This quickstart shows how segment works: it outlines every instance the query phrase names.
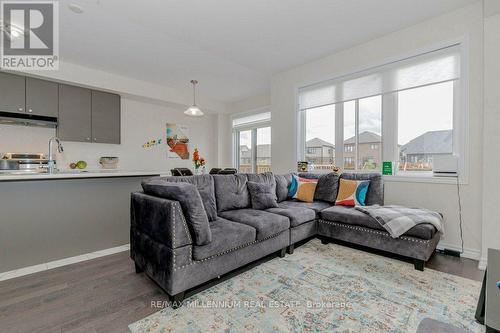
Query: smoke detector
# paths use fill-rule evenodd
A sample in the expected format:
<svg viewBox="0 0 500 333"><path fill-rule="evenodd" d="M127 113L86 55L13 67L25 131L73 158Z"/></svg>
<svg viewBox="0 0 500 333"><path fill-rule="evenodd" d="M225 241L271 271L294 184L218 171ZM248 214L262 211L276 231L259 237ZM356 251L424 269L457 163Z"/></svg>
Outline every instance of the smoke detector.
<svg viewBox="0 0 500 333"><path fill-rule="evenodd" d="M72 3L68 5L68 8L73 12L77 14L82 14L84 11L84 9L80 6L76 4Z"/></svg>

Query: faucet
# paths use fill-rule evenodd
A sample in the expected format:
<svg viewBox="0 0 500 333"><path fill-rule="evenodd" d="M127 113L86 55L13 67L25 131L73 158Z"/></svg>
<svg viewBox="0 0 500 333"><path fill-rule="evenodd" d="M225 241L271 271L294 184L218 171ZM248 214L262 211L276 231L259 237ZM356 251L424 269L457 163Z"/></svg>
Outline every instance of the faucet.
<svg viewBox="0 0 500 333"><path fill-rule="evenodd" d="M52 143L55 141L57 144L57 149L59 153L62 153L64 150L59 138L55 137L53 137L49 139L49 152L48 171L51 175L56 170L55 167L55 159L53 158L52 147Z"/></svg>

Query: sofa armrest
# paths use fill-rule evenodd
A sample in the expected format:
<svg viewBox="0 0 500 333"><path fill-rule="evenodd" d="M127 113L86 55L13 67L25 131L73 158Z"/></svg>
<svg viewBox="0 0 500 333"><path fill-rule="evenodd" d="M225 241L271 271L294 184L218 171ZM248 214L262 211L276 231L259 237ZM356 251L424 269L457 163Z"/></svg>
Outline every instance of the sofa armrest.
<svg viewBox="0 0 500 333"><path fill-rule="evenodd" d="M142 233L146 235L153 240L166 246L173 249L192 244L192 239L184 216L179 202L148 195L141 192L136 192L131 194L131 238L134 231Z"/></svg>

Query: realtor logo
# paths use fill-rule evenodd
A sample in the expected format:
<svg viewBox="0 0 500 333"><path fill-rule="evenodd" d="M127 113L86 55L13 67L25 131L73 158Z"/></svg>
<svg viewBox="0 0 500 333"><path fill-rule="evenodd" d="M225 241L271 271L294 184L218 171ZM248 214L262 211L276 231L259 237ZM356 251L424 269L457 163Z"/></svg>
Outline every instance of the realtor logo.
<svg viewBox="0 0 500 333"><path fill-rule="evenodd" d="M54 1L1 1L1 11L0 28L1 32L0 63L0 68L10 70L58 70L59 50L58 2Z"/></svg>

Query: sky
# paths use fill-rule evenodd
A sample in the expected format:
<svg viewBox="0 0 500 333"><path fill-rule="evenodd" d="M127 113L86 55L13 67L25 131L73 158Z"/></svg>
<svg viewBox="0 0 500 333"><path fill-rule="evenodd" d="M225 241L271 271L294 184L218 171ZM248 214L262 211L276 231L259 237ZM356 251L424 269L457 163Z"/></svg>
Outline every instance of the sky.
<svg viewBox="0 0 500 333"><path fill-rule="evenodd" d="M269 127L266 127L262 128L258 128L257 131L257 145L268 144L272 143L271 142L271 128ZM251 130L246 130L248 131L241 131L240 134L240 144L241 146L245 145L249 148L251 148Z"/></svg>

